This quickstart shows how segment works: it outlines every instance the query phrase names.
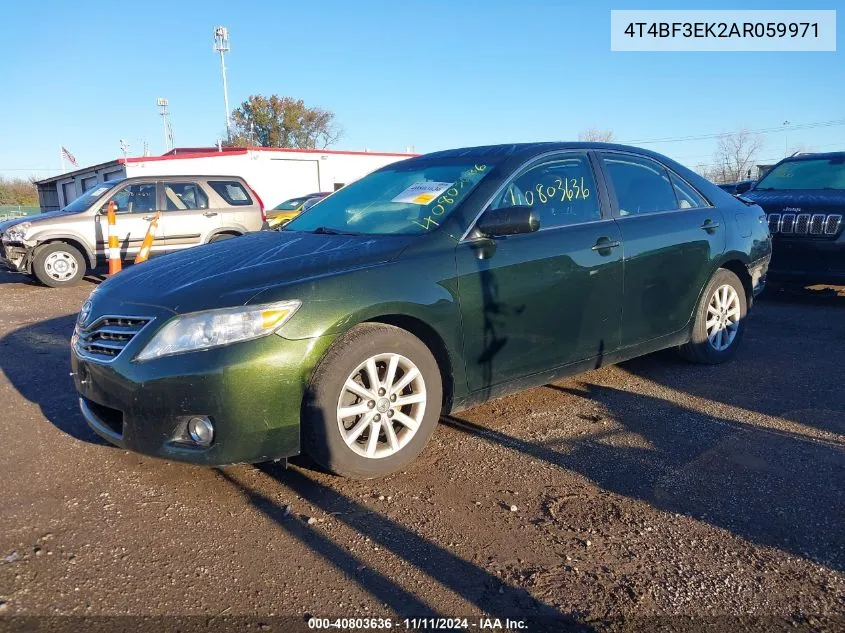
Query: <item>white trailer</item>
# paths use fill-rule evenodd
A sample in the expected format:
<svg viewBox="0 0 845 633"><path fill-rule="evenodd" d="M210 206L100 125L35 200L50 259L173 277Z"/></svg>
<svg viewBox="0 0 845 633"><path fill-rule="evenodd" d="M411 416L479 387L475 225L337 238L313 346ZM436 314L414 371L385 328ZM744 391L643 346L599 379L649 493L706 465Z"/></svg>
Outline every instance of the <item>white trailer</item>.
<svg viewBox="0 0 845 633"><path fill-rule="evenodd" d="M415 154L350 151L260 148L177 148L161 156L121 158L39 181L37 185L41 211L52 211L63 207L99 183L122 177L179 175L230 175L243 177L261 198L268 210L287 199L315 192L332 192L385 165L410 157Z"/></svg>

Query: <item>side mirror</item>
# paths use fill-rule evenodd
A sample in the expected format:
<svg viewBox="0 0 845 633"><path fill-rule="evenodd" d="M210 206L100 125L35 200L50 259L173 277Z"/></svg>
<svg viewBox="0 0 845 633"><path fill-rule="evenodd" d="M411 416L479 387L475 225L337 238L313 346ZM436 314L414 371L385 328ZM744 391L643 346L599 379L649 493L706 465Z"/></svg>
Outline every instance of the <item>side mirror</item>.
<svg viewBox="0 0 845 633"><path fill-rule="evenodd" d="M534 232L540 228L540 222L537 214L530 206L514 206L495 209L487 209L476 224L476 230L486 237L494 237Z"/></svg>

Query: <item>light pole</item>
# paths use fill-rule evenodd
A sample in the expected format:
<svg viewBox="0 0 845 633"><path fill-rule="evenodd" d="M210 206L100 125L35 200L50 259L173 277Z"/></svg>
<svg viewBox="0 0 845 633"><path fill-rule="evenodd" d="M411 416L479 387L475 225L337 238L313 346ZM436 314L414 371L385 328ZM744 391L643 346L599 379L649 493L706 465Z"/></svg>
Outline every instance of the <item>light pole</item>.
<svg viewBox="0 0 845 633"><path fill-rule="evenodd" d="M231 133L230 114L228 98L227 81L225 61L225 54L230 51L229 37L227 27L219 26L214 28L214 50L220 53L220 57L223 85L224 101L226 120L227 140L231 141Z"/></svg>
<svg viewBox="0 0 845 633"><path fill-rule="evenodd" d="M785 134L785 156L788 156L789 152L788 147L788 127L791 123L787 120L786 119L783 123Z"/></svg>

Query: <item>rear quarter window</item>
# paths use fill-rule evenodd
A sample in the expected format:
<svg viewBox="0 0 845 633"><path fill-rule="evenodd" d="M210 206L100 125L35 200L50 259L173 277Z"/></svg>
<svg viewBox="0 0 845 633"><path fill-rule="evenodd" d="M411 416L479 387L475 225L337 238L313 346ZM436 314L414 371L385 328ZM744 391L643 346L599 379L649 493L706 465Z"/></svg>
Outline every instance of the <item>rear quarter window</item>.
<svg viewBox="0 0 845 633"><path fill-rule="evenodd" d="M242 183L235 181L224 181L208 181L208 185L230 205L235 206L246 206L254 204L252 199L246 188Z"/></svg>

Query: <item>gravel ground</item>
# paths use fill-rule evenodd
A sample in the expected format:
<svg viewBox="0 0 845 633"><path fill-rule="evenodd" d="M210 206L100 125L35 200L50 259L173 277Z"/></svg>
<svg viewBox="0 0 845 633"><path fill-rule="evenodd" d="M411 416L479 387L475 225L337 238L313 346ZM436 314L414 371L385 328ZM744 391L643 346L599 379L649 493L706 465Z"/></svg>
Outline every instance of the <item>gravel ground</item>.
<svg viewBox="0 0 845 633"><path fill-rule="evenodd" d="M238 624L229 617L261 616L239 625L284 631L304 626L306 617L470 617L470 628L481 628L480 616L525 621L529 631L681 630L845 631L845 369L845 287L782 293L757 302L749 317L746 339L734 362L718 367L690 366L667 351L504 398L445 419L421 457L405 472L373 482L350 482L319 472L304 458L290 465L207 469L154 460L108 446L88 430L78 411L69 372L68 345L75 315L96 280L71 289L51 290L0 272L0 433L3 455L0 467L0 627L20 631L59 622L77 631L84 624L120 621L77 616L205 616L189 622ZM158 630L174 621L154 620Z"/></svg>

